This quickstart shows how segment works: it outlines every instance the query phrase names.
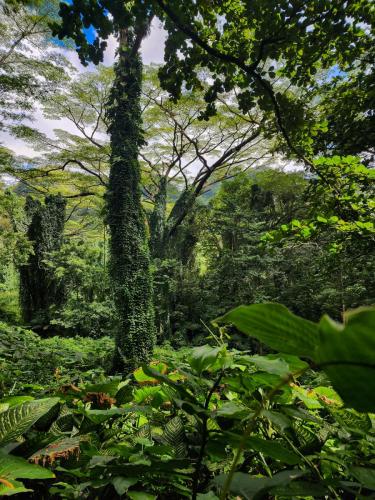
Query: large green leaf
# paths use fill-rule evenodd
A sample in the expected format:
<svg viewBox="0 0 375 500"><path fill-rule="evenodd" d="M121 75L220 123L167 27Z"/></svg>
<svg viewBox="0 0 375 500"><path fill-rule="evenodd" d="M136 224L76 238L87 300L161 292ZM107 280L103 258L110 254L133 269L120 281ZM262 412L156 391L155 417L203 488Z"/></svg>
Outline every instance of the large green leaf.
<svg viewBox="0 0 375 500"><path fill-rule="evenodd" d="M131 408L123 408L111 407L113 408L102 410L85 410L85 414L93 423L98 424L102 424L107 420L127 414L132 413L134 410Z"/></svg>
<svg viewBox="0 0 375 500"><path fill-rule="evenodd" d="M9 397L1 399L0 404L8 404L8 407L15 406L25 402L34 400L34 398L30 396L12 396L10 397Z"/></svg>
<svg viewBox="0 0 375 500"><path fill-rule="evenodd" d="M7 479L45 479L54 478L55 476L53 472L49 470L38 465L32 464L23 458L17 457L10 455L0 454L0 477Z"/></svg>
<svg viewBox="0 0 375 500"><path fill-rule="evenodd" d="M223 347L212 347L208 345L204 345L192 349L191 354L189 358L189 362L192 368L199 374L200 374L214 364L222 348Z"/></svg>
<svg viewBox="0 0 375 500"><path fill-rule="evenodd" d="M258 370L277 375L282 376L286 376L290 371L288 363L283 359L279 358L273 359L266 356L254 355L248 357L248 360L256 366Z"/></svg>
<svg viewBox="0 0 375 500"><path fill-rule="evenodd" d="M149 493L136 491L128 491L127 493L128 497L132 500L156 500L157 496Z"/></svg>
<svg viewBox="0 0 375 500"><path fill-rule="evenodd" d="M375 470L373 469L362 467L354 466L349 469L351 474L366 488L370 489L375 490Z"/></svg>
<svg viewBox="0 0 375 500"><path fill-rule="evenodd" d="M325 498L328 492L327 488L324 484L320 483L314 483L303 481L297 481L299 480L288 483L288 485L273 487L270 491L272 498L283 498L285 497L294 499L295 497L302 498Z"/></svg>
<svg viewBox="0 0 375 500"><path fill-rule="evenodd" d="M213 412L213 416L224 417L230 419L241 419L247 416L249 416L249 412L248 408L241 404L234 401L227 401L222 404L218 409Z"/></svg>
<svg viewBox="0 0 375 500"><path fill-rule="evenodd" d="M134 379L139 383L153 384L158 383L158 380L153 377L151 377L145 373L142 367L138 367L133 373ZM151 364L150 362L150 367L155 371L161 374L166 374L168 370L168 365L167 367L166 363L160 362L152 362Z"/></svg>
<svg viewBox="0 0 375 500"><path fill-rule="evenodd" d="M212 491L210 491L206 493L198 493L197 496L197 500L219 500L219 496L218 498Z"/></svg>
<svg viewBox="0 0 375 500"><path fill-rule="evenodd" d="M25 402L19 405L11 407L0 414L0 445L3 445L16 439L29 429L33 424L59 402L59 398L48 398L44 399Z"/></svg>
<svg viewBox="0 0 375 500"><path fill-rule="evenodd" d="M301 460L299 456L291 450L285 447L281 442L271 439L264 439L258 436L250 436L245 439L244 446L245 450L260 452L267 456L280 461L285 464L292 465L298 464ZM230 432L226 432L221 437L217 436L211 438L210 445L213 443L225 447L225 444L229 444L234 448L238 447L243 439L243 435Z"/></svg>
<svg viewBox="0 0 375 500"><path fill-rule="evenodd" d="M124 495L130 487L136 484L139 480L138 478L133 478L118 476L117 476L112 479L112 483L118 495Z"/></svg>
<svg viewBox="0 0 375 500"><path fill-rule="evenodd" d="M287 449L280 443L276 441L272 440L266 440L256 436L252 436L254 437L249 437L246 441L246 447L257 451L263 453L268 456L289 465L294 465L300 462L300 457L292 451Z"/></svg>
<svg viewBox="0 0 375 500"><path fill-rule="evenodd" d="M244 473L238 472L234 474L230 486L230 492L240 496L247 500L257 500L263 498L265 494L273 488L279 486L286 486L292 481L300 477L306 473L298 470L287 470L276 474L271 478L262 478L249 475ZM221 488L222 488L225 483L227 475L223 474L214 479L214 484Z"/></svg>
<svg viewBox="0 0 375 500"><path fill-rule="evenodd" d="M274 349L300 356L309 357L323 368L329 377L333 386L346 405L359 411L370 412L375 411L375 400L373 396L375 392L375 309L371 308L354 311L347 315L347 323L343 325L335 322L327 316L323 317L318 326L292 314L284 306L276 304L255 304L250 306L241 306L231 311L216 321L220 323L232 324L245 333L255 337Z"/></svg>
<svg viewBox="0 0 375 500"><path fill-rule="evenodd" d="M31 491L30 489L26 489L21 482L16 481L16 479L47 479L54 478L55 476L52 471L30 463L22 458L0 453L0 496L8 496Z"/></svg>
<svg viewBox="0 0 375 500"><path fill-rule="evenodd" d="M346 325L336 323L326 316L322 318L320 324L321 340L317 351L316 360L328 375L334 388L342 398L346 405L350 406L359 411L370 412L375 412L375 309L359 310L350 314Z"/></svg>
<svg viewBox="0 0 375 500"><path fill-rule="evenodd" d="M239 330L246 334L256 338L270 347L276 350L290 354L311 358L313 359L315 350L319 342L318 326L293 314L283 305L271 303L255 304L248 306L240 306L214 321L220 324L232 324Z"/></svg>
<svg viewBox="0 0 375 500"><path fill-rule="evenodd" d="M33 490L24 486L23 483L15 480L7 480L3 482L0 482L0 496L11 496L16 495L21 493L32 492Z"/></svg>
<svg viewBox="0 0 375 500"><path fill-rule="evenodd" d="M95 384L87 384L82 392L86 393L91 392L99 392L103 393L108 394L111 396L115 396L116 392L118 391L119 385L121 381L121 377L114 377L114 378L101 383Z"/></svg>

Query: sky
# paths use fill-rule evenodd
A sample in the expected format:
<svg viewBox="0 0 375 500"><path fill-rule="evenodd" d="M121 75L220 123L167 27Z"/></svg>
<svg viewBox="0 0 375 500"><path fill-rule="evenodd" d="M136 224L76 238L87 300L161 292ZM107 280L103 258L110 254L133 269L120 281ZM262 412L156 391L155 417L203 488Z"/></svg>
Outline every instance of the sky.
<svg viewBox="0 0 375 500"><path fill-rule="evenodd" d="M159 21L155 20L152 24L150 34L143 42L141 48L143 63L147 65L153 63L159 64L164 62L164 47L166 34L160 25ZM33 115L33 122L28 122L27 124L36 128L50 137L54 136L53 130L57 128L63 129L79 134L69 120L49 120L44 117L40 107L37 107ZM32 157L37 156L38 152L34 150L28 145L24 141L16 139L4 131L0 131L0 144L12 150L18 155ZM82 66L75 51L69 51L60 49L64 54L77 69L79 72L94 71L95 67L91 64L86 67ZM109 37L108 44L103 63L108 66L113 64L115 57L117 42L114 37Z"/></svg>
<svg viewBox="0 0 375 500"><path fill-rule="evenodd" d="M142 41L141 51L144 64L160 64L164 62L164 48L166 37L166 33L161 26L160 21L156 20L152 24L149 36ZM44 117L42 111L41 106L37 106L33 115L33 121L26 124L34 127L49 137L54 138L54 129L62 129L80 136L80 133L68 119L55 120L51 120ZM6 132L0 131L0 144L14 151L19 156L34 157L39 155L39 152L32 149L28 144L21 140L15 138ZM59 48L80 73L95 71L95 67L92 63L85 67L80 63L77 53L72 50L67 50L63 48ZM109 66L113 64L115 57L117 42L114 37L110 37L104 57L104 65ZM273 159L273 166L279 168L285 168L289 170L299 169L299 166L293 163ZM87 33L88 39L90 39L90 33Z"/></svg>

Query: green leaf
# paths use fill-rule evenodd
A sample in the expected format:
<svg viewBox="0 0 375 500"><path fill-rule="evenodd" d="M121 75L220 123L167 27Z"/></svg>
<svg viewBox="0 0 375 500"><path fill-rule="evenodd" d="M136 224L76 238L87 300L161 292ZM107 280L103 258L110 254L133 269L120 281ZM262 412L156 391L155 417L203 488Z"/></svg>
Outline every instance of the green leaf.
<svg viewBox="0 0 375 500"><path fill-rule="evenodd" d="M21 493L28 492L34 490L25 488L21 482L16 481L16 479L50 479L55 477L53 472L38 465L31 464L23 458L6 455L0 452L0 496L9 496Z"/></svg>
<svg viewBox="0 0 375 500"><path fill-rule="evenodd" d="M200 374L214 364L222 348L223 347L212 347L208 345L204 345L192 349L189 359L190 366L199 374Z"/></svg>
<svg viewBox="0 0 375 500"><path fill-rule="evenodd" d="M53 472L38 465L32 464L26 460L22 458L9 455L0 454L0 478L9 480L16 479L48 479L56 477Z"/></svg>
<svg viewBox="0 0 375 500"><path fill-rule="evenodd" d="M3 398L0 402L0 404L6 404L10 405L8 407L16 406L25 402L32 401L34 400L34 398L30 396L13 396L11 397Z"/></svg>
<svg viewBox="0 0 375 500"><path fill-rule="evenodd" d="M294 373L302 371L308 369L309 367L308 363L307 363L296 356L290 354L278 353L276 354L269 354L265 357L268 359L280 359L285 360L285 361L289 366L289 372Z"/></svg>
<svg viewBox="0 0 375 500"><path fill-rule="evenodd" d="M334 388L341 397L346 405L363 412L375 412L375 363L374 359L375 345L375 309L362 309L350 314L346 325L336 323L327 316L323 317L319 325L321 334L321 341L315 359L328 375Z"/></svg>
<svg viewBox="0 0 375 500"><path fill-rule="evenodd" d="M138 383L149 383L154 384L158 382L158 380L151 376L147 375L142 367L136 369L133 373L133 375L135 379ZM150 364L150 367L155 371L161 374L166 374L168 368L166 364L161 362L155 362Z"/></svg>
<svg viewBox="0 0 375 500"><path fill-rule="evenodd" d="M250 475L240 472L234 473L230 488L231 492L242 497L246 500L259 500L264 497L264 495L274 487L279 486L286 486L292 481L307 473L306 472L297 470L287 470L276 474L271 478L262 478ZM222 488L226 480L227 475L223 474L214 479L214 483L220 488Z"/></svg>
<svg viewBox="0 0 375 500"><path fill-rule="evenodd" d="M294 396L297 396L305 405L308 409L313 409L322 408L322 405L319 400L316 394L312 390L310 391L307 390L303 387L293 384L293 388L292 386Z"/></svg>
<svg viewBox="0 0 375 500"><path fill-rule="evenodd" d="M318 326L293 314L283 305L271 303L255 304L248 306L240 306L214 321L218 323L233 324L239 330L246 334L256 338L273 349L298 356L313 358L319 341Z"/></svg>
<svg viewBox="0 0 375 500"><path fill-rule="evenodd" d="M285 415L279 412L267 410L263 410L262 415L264 416L275 426L282 432L284 432L287 428L291 427L291 420Z"/></svg>
<svg viewBox="0 0 375 500"><path fill-rule="evenodd" d="M219 500L219 497L216 496L214 492L210 491L206 493L198 493L197 498L197 500Z"/></svg>
<svg viewBox="0 0 375 500"><path fill-rule="evenodd" d="M350 473L366 488L370 489L375 490L375 469L373 469L362 467L361 467L354 466L349 468Z"/></svg>
<svg viewBox="0 0 375 500"><path fill-rule="evenodd" d="M9 480L11 481L6 481L10 484L9 485L5 485L0 482L0 496L9 496L16 495L20 493L30 492L34 491L32 489L26 488L24 486L21 482L13 480Z"/></svg>
<svg viewBox="0 0 375 500"><path fill-rule="evenodd" d="M131 478L118 476L113 478L112 483L118 495L123 495L127 492L128 488L132 486L140 480L136 478Z"/></svg>
<svg viewBox="0 0 375 500"><path fill-rule="evenodd" d="M306 498L315 498L324 497L328 492L327 488L323 485L318 483L314 483L301 481L294 481L285 486L281 486L275 487L271 489L272 497L275 495L283 497L285 496L291 498L299 497Z"/></svg>
<svg viewBox="0 0 375 500"><path fill-rule="evenodd" d="M16 439L29 429L33 424L59 402L59 398L49 398L45 399L37 400L26 402L19 405L10 407L9 409L1 413L0 414L0 444L3 445Z"/></svg>
<svg viewBox="0 0 375 500"><path fill-rule="evenodd" d="M249 415L249 411L246 407L241 404L239 404L234 401L229 401L222 404L214 413L215 416L230 418L239 419L243 418Z"/></svg>
<svg viewBox="0 0 375 500"><path fill-rule="evenodd" d="M135 453L129 457L129 462L135 465L138 465L151 466L152 462L151 461L147 456L141 453Z"/></svg>
<svg viewBox="0 0 375 500"><path fill-rule="evenodd" d="M248 358L259 370L274 374L281 376L286 376L290 371L289 366L286 361L280 358L275 359L271 359L266 356L255 355Z"/></svg>
<svg viewBox="0 0 375 500"><path fill-rule="evenodd" d="M318 386L320 387L315 387L313 391L323 403L330 405L334 405L339 407L342 406L342 401L341 399L334 389L330 388L332 387Z"/></svg>
<svg viewBox="0 0 375 500"><path fill-rule="evenodd" d="M195 397L189 392L185 388L182 384L179 384L174 381L171 376L165 375L160 373L149 366L143 364L142 368L145 374L151 377L153 377L160 382L164 383L170 387L184 399L179 402L184 403L190 402L194 407L198 404L198 402ZM197 406L194 411L199 409ZM177 400L174 401L177 403Z"/></svg>
<svg viewBox="0 0 375 500"><path fill-rule="evenodd" d="M121 381L121 377L117 377L113 379L103 383L87 385L82 392L86 393L89 392L98 392L105 393L111 396L115 396L115 395L118 390L119 385Z"/></svg>
<svg viewBox="0 0 375 500"><path fill-rule="evenodd" d="M266 440L256 436L246 439L246 447L262 453L272 458L280 461L289 465L294 465L300 462L300 457L293 452L284 447L283 445L273 440Z"/></svg>
<svg viewBox="0 0 375 500"><path fill-rule="evenodd" d="M111 418L123 415L127 413L131 413L133 409L125 408L118 408L114 407L109 409L103 410L85 410L85 414L90 420L96 424L100 424Z"/></svg>
<svg viewBox="0 0 375 500"><path fill-rule="evenodd" d="M128 497L132 500L156 500L157 496L149 493L134 491L128 491L127 493Z"/></svg>
<svg viewBox="0 0 375 500"><path fill-rule="evenodd" d="M185 435L184 426L182 419L178 415L167 422L165 426L162 438L164 443L172 447L175 457L182 457L186 455Z"/></svg>

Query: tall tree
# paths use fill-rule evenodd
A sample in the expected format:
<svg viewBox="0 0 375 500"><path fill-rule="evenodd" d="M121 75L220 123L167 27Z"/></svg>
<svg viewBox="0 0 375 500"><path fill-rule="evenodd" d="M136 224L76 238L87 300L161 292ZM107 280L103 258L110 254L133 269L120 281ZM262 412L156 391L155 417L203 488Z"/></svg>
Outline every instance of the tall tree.
<svg viewBox="0 0 375 500"><path fill-rule="evenodd" d="M30 222L28 228L27 235L32 247L32 251L26 263L20 267L20 291L21 305L24 321L28 323L32 322L40 327L48 324L51 306L62 304L64 300L64 292L63 288L45 262L51 252L59 250L62 244L65 218L65 200L59 196L47 196L44 204L29 196L26 200L25 210Z"/></svg>
<svg viewBox="0 0 375 500"><path fill-rule="evenodd" d="M60 37L68 36L75 40L81 61L86 65L88 60L97 63L102 59L105 43L96 38L93 44L88 43L82 31L83 27L93 25L100 37L107 38L110 33L115 33L119 38L118 58L115 68L115 78L107 107L108 129L110 134L111 144L110 172L107 196L107 219L111 235L111 262L110 266L114 287L115 298L120 322L116 337L116 349L113 362L114 370L132 369L141 362L147 361L152 353L155 335L151 277L148 244L146 235L145 218L141 203L139 149L142 143L140 95L142 78L142 64L139 51L142 40L147 33L152 17L151 13L144 5L139 6L120 1L99 3L92 1L84 3L73 1L71 5L61 4L62 25L55 28Z"/></svg>
<svg viewBox="0 0 375 500"><path fill-rule="evenodd" d="M272 141L264 139L263 114L256 110L244 114L240 112L235 102L233 93L222 96L216 116L207 122L198 119L207 106L202 92L186 92L177 104L170 100L167 92L162 90L158 82L157 69L152 66L144 69L141 98L142 118L145 141L139 150L143 201L150 208L150 248L153 255L162 255L171 237L192 208L197 198L204 195L216 184L256 165L269 161L272 156ZM81 187L81 195L97 192L99 196L108 185L111 148L105 133L108 121L104 111L113 81L113 69L100 66L98 71L85 73L74 78L63 91L50 97L43 107L46 116L69 120L74 127L73 131L55 130L56 139L23 124L12 129L18 138L25 140L42 155L29 161L30 166L26 171L21 165L12 172L16 177L29 184L40 189L41 183L63 171L70 174ZM88 187L77 179L79 172L86 175Z"/></svg>

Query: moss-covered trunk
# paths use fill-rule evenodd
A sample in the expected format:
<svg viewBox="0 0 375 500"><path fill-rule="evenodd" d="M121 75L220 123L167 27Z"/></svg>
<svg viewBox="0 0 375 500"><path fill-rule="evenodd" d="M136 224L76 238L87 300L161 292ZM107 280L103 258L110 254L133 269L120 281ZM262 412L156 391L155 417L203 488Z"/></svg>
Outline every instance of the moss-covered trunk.
<svg viewBox="0 0 375 500"><path fill-rule="evenodd" d="M140 171L138 153L142 140L140 98L142 75L142 65L138 52L133 53L126 37L122 34L120 45L120 56L115 69L115 78L107 113L109 120L109 131L111 138L111 167L107 199L108 221L110 232L110 253L111 257L110 268L119 320L113 367L114 371L130 370L140 363L148 361L152 354L155 338L154 317L149 253L145 222L145 215L141 204Z"/></svg>
<svg viewBox="0 0 375 500"><path fill-rule="evenodd" d="M53 271L44 262L50 252L60 250L63 240L63 234L65 219L65 211L66 201L60 196L47 196L43 206L39 200L28 197L26 201L25 210L30 221L27 233L29 239L32 243L32 253L29 257L27 264L20 267L20 297L23 319L26 323L33 323L37 326L43 326L49 323L49 314L51 306L61 305L65 299L65 292L63 283L57 281Z"/></svg>

